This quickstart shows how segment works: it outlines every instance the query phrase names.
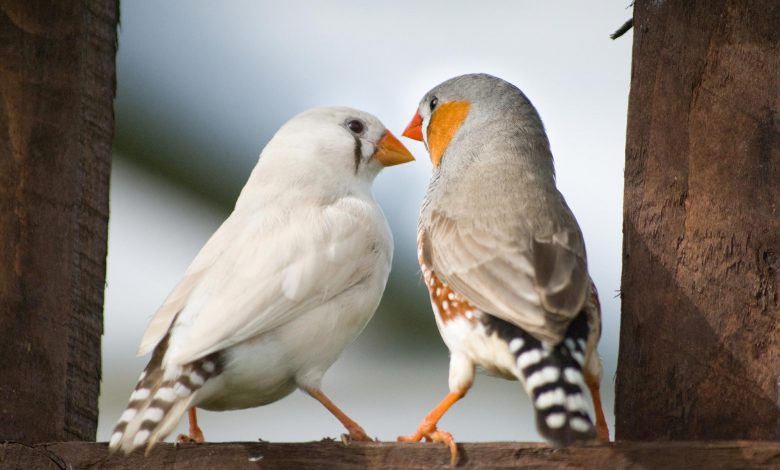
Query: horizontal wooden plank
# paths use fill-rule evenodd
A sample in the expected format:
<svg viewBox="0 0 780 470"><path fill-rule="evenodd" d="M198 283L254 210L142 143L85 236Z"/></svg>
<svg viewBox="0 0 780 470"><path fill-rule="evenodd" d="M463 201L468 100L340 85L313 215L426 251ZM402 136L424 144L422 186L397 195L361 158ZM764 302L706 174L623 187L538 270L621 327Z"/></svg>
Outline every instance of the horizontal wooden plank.
<svg viewBox="0 0 780 470"><path fill-rule="evenodd" d="M139 451L129 456L108 455L106 443L69 442L34 445L6 442L0 445L0 469L28 468L45 469L128 469L149 468L188 470L223 468L239 469L244 468L281 469L287 468L328 469L413 469L449 467L449 452L440 444L355 443L347 445L328 440L308 443L282 443L250 442L173 445L160 444L146 457ZM510 468L525 467L537 469L621 469L646 468L681 469L696 468L719 469L780 469L780 442L730 441L725 442L624 442L555 449L542 444L502 442L460 444L459 468Z"/></svg>

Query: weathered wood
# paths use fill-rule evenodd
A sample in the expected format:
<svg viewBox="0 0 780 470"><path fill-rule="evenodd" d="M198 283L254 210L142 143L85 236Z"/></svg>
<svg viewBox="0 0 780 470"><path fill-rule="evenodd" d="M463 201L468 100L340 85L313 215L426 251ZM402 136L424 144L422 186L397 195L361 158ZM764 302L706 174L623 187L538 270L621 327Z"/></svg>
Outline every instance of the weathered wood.
<svg viewBox="0 0 780 470"><path fill-rule="evenodd" d="M101 469L169 469L204 470L217 468L310 469L402 469L449 468L449 451L441 444L356 443L347 446L331 441L280 444L258 443L187 444L177 448L169 444L159 445L146 457L139 451L127 457L107 454L107 446L103 443L60 443L31 446L17 443L0 444L0 469L33 468L42 470L71 468L80 470ZM705 468L709 470L728 469L776 469L780 464L780 443L735 441L711 443L691 442L659 443L621 443L554 450L542 444L514 443L483 443L461 444L458 468L611 469L680 469Z"/></svg>
<svg viewBox="0 0 780 470"><path fill-rule="evenodd" d="M658 1L638 0L634 8L634 43L625 171L622 319L616 389L616 436L621 439L780 439L780 307L778 297L778 274L780 270L780 110L780 3L776 0L735 1L725 0Z"/></svg>
<svg viewBox="0 0 780 470"><path fill-rule="evenodd" d="M115 84L116 29L118 14L118 1L1 0L0 5L0 439L11 439L30 443L56 440L95 439L97 422L100 369L100 352L107 232L109 182Z"/></svg>

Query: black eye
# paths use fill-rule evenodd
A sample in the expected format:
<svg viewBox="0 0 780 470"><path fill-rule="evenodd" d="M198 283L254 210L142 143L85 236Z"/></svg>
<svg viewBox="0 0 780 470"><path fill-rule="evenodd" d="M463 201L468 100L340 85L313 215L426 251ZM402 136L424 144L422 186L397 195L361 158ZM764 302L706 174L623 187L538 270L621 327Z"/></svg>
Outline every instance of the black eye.
<svg viewBox="0 0 780 470"><path fill-rule="evenodd" d="M436 107L438 104L438 99L437 97L433 97L430 102L430 110L433 111Z"/></svg>
<svg viewBox="0 0 780 470"><path fill-rule="evenodd" d="M347 126L350 130L351 131L356 134L360 134L364 131L365 127L363 123L361 121L357 120L351 120L347 122Z"/></svg>

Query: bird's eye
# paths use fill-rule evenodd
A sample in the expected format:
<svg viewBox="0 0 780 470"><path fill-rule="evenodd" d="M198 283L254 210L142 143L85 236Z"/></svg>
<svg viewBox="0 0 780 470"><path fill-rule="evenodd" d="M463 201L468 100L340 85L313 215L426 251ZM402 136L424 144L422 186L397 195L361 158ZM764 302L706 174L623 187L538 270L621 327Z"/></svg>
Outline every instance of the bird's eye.
<svg viewBox="0 0 780 470"><path fill-rule="evenodd" d="M438 101L439 101L437 97L433 97L430 102L430 110L433 111L436 107L438 105Z"/></svg>
<svg viewBox="0 0 780 470"><path fill-rule="evenodd" d="M349 130L356 134L360 134L364 131L365 127L363 123L361 121L357 120L351 120L347 122L347 126Z"/></svg>

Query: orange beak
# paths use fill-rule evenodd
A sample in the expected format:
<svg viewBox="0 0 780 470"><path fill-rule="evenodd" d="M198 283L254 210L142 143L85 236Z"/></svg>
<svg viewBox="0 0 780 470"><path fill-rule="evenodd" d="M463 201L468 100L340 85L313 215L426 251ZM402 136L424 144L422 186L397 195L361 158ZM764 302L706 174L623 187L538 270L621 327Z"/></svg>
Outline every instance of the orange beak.
<svg viewBox="0 0 780 470"><path fill-rule="evenodd" d="M422 118L418 110L415 115L409 124L404 131L402 135L411 139L419 141L423 141L422 126Z"/></svg>
<svg viewBox="0 0 780 470"><path fill-rule="evenodd" d="M385 131L385 133L378 143L377 150L374 155L373 158L380 162L385 167L409 162L414 160L413 156L399 140L389 131Z"/></svg>

